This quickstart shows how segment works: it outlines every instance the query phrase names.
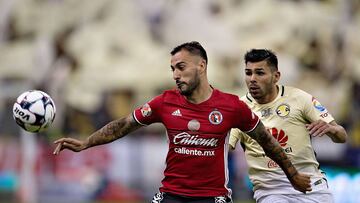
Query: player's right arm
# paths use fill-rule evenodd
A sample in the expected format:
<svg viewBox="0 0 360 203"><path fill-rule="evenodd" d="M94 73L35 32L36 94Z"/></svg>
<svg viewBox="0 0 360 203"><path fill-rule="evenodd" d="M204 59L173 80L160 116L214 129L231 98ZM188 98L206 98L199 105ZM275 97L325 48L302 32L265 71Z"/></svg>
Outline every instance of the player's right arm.
<svg viewBox="0 0 360 203"><path fill-rule="evenodd" d="M90 135L87 139L83 140L79 140L72 138L63 138L59 139L54 142L57 146L53 153L56 155L60 153L63 149L67 149L76 152L78 152L94 146L106 144L114 141L118 139L123 137L128 134L143 126L153 123L161 121L158 111L161 111L161 106L163 102L163 98L162 95L159 95L141 107L135 109L133 113L125 117L112 121L97 131Z"/></svg>
<svg viewBox="0 0 360 203"><path fill-rule="evenodd" d="M132 114L129 114L128 116L112 121L97 131L92 134L85 140L80 140L72 138L63 138L59 139L54 142L57 146L53 153L54 155L58 155L62 150L67 149L76 152L78 152L94 146L105 144L112 142L134 131L142 126L137 122L135 120Z"/></svg>
<svg viewBox="0 0 360 203"><path fill-rule="evenodd" d="M256 140L263 149L266 155L276 162L282 169L295 189L300 191L304 193L307 191L311 191L310 176L304 174L298 173L297 169L293 165L288 157L280 145L271 134L267 131L265 127L260 120L256 127L251 131L246 133L251 137Z"/></svg>

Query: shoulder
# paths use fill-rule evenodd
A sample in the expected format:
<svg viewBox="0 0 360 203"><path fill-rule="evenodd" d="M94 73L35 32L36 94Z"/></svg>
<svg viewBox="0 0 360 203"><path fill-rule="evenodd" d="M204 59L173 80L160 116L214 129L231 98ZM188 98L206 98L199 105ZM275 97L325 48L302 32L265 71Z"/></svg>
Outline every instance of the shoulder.
<svg viewBox="0 0 360 203"><path fill-rule="evenodd" d="M239 100L239 97L237 95L229 93L224 92L217 89L214 89L215 93L218 98L224 99Z"/></svg>
<svg viewBox="0 0 360 203"><path fill-rule="evenodd" d="M235 106L239 104L239 103L243 103L237 95L220 91L221 90L214 89L216 96L216 100L219 101L220 101L226 105L232 106L236 105Z"/></svg>
<svg viewBox="0 0 360 203"><path fill-rule="evenodd" d="M180 103L183 99L182 95L180 94L178 90L174 89L170 89L172 90L166 90L161 94L162 98L165 103Z"/></svg>
<svg viewBox="0 0 360 203"><path fill-rule="evenodd" d="M301 101L308 100L312 98L312 95L305 91L301 89L295 87L287 86L282 86L283 90L283 92L284 96L289 97L297 98L297 100Z"/></svg>
<svg viewBox="0 0 360 203"><path fill-rule="evenodd" d="M281 86L284 88L283 92L284 90L284 94L291 95L308 95L310 94L305 91L301 89L295 87L289 86Z"/></svg>
<svg viewBox="0 0 360 203"><path fill-rule="evenodd" d="M175 89L170 89L168 90L164 90L162 94L160 94L164 97L178 97L180 95L178 91Z"/></svg>
<svg viewBox="0 0 360 203"><path fill-rule="evenodd" d="M229 111L234 111L238 112L244 110L244 108L248 108L248 105L243 101L237 95L229 93L221 92L223 91L215 90L218 91L214 93L216 93L216 99L214 100L217 104L221 104L222 107L231 110Z"/></svg>
<svg viewBox="0 0 360 203"><path fill-rule="evenodd" d="M176 96L177 98L176 90L166 90L164 91L160 94L154 97L148 102L146 103L152 103L150 104L157 103L161 103L165 101L166 100L170 100L170 101L174 99Z"/></svg>

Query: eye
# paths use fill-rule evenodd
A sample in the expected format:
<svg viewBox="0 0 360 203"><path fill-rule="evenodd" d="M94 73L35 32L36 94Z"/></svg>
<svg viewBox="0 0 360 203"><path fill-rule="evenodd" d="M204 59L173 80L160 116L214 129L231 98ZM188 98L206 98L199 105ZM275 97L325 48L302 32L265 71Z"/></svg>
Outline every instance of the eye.
<svg viewBox="0 0 360 203"><path fill-rule="evenodd" d="M245 71L245 75L250 76L252 75L252 72L250 71Z"/></svg>
<svg viewBox="0 0 360 203"><path fill-rule="evenodd" d="M257 71L256 74L259 75L263 75L266 74L262 71Z"/></svg>
<svg viewBox="0 0 360 203"><path fill-rule="evenodd" d="M179 65L177 68L181 71L185 69L186 66L184 65Z"/></svg>

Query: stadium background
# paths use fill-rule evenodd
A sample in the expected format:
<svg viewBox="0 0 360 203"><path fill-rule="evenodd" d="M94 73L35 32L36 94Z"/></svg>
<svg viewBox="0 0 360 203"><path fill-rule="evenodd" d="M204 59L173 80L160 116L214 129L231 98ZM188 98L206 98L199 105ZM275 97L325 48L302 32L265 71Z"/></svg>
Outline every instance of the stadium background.
<svg viewBox="0 0 360 203"><path fill-rule="evenodd" d="M268 48L277 52L282 76L281 83L296 86L311 93L321 101L350 135L347 144L334 144L326 137L312 139L320 162L328 174L331 188L335 194L336 202L360 202L360 96L360 0L229 0L225 1L207 0L91 0L0 0L0 202L46 203L79 202L144 202L152 196L159 186L162 175L167 147L163 126L154 125L137 131L130 136L105 146L93 148L78 154L66 152L57 157L52 156L53 140L63 136L84 137L111 120L127 114L134 108L142 104L163 90L175 86L171 76L169 50L182 42L196 40L203 44L209 55L209 80L214 87L237 94L242 95L246 90L243 80L243 54L251 48ZM12 106L18 94L29 89L40 89L51 94L57 106L57 113L54 125L45 133L34 135L22 132L12 119ZM236 202L251 202L251 191L247 176L246 165L241 149L230 155L231 184Z"/></svg>

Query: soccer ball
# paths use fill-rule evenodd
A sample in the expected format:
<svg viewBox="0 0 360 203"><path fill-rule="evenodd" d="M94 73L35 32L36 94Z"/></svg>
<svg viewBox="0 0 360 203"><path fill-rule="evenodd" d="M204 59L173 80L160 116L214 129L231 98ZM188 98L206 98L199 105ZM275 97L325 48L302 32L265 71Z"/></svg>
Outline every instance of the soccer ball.
<svg viewBox="0 0 360 203"><path fill-rule="evenodd" d="M30 90L21 94L17 99L13 106L13 116L17 124L25 130L29 132L40 132L48 128L52 123L55 117L56 109L55 105L53 101L49 95L44 92L37 90Z"/></svg>

